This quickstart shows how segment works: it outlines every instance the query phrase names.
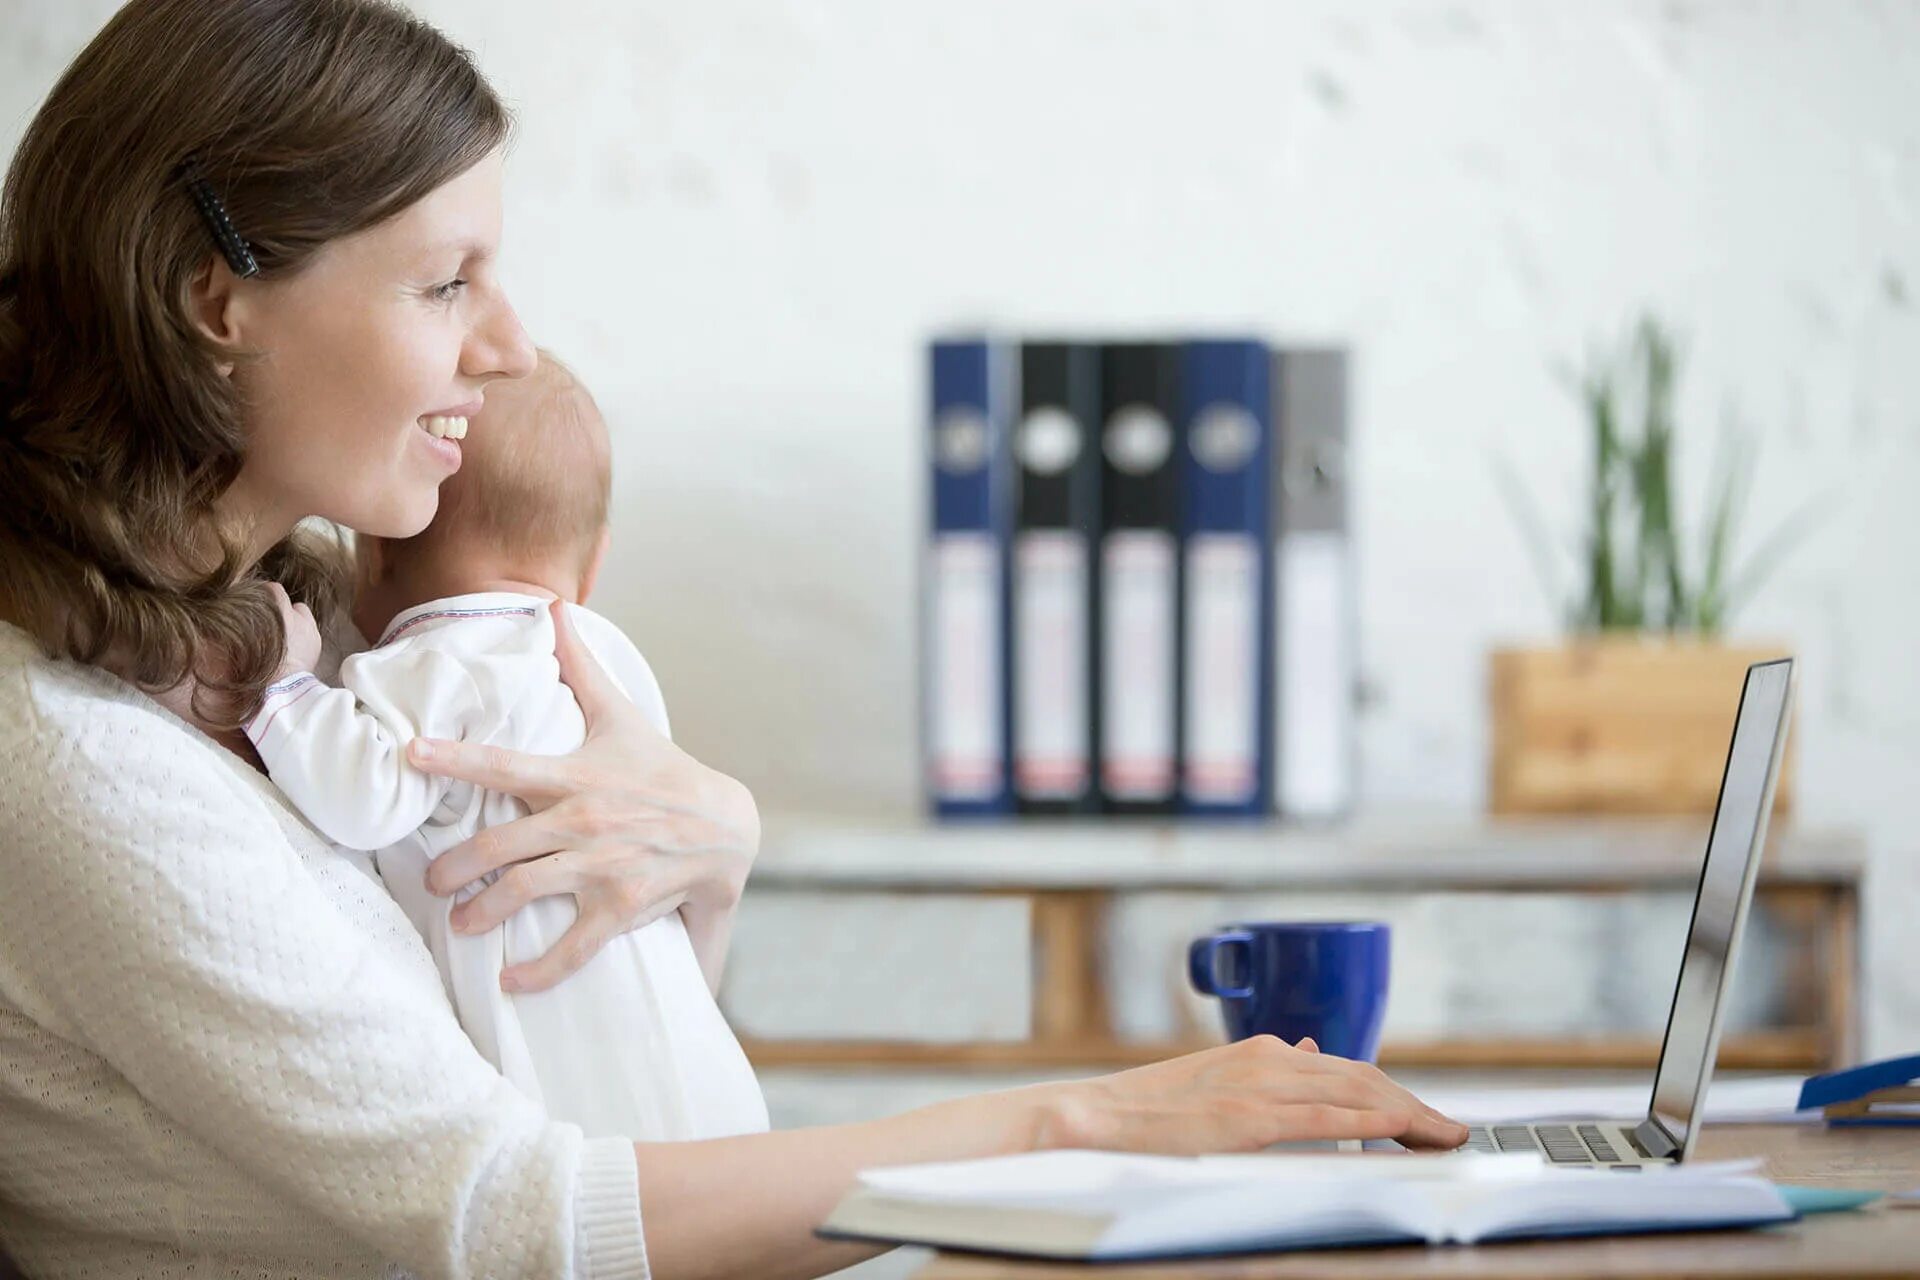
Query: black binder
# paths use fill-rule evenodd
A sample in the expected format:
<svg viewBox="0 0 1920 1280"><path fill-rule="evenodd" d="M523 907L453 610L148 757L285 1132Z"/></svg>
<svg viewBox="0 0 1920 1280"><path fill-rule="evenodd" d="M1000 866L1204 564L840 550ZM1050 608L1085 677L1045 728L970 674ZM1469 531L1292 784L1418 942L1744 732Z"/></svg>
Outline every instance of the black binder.
<svg viewBox="0 0 1920 1280"><path fill-rule="evenodd" d="M1164 343L1115 343L1102 348L1101 483L1102 524L1098 565L1099 772L1097 781L1104 810L1120 814L1170 814L1178 804L1181 695L1181 453L1178 436L1181 347Z"/></svg>
<svg viewBox="0 0 1920 1280"><path fill-rule="evenodd" d="M1021 347L1021 416L1014 442L1019 492L1012 565L1012 680L1014 787L1017 811L1027 814L1072 814L1098 810L1094 763L1098 760L1097 590L1093 553L1100 520L1100 454L1095 428L1099 410L1099 359L1097 347L1082 343L1038 342Z"/></svg>

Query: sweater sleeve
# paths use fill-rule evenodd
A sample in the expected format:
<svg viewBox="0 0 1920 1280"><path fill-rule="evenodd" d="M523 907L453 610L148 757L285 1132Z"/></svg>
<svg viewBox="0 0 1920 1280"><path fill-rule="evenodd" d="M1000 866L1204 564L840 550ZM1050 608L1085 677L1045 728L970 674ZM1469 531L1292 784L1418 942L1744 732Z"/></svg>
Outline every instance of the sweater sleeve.
<svg viewBox="0 0 1920 1280"><path fill-rule="evenodd" d="M457 656L404 641L390 649L366 651L344 660L339 672L342 688L325 685L313 673L298 673L272 685L245 729L275 783L330 840L352 849L377 851L403 838L427 820L453 783L414 768L405 757L406 744L414 735L464 739L477 732L484 705L479 690Z"/></svg>
<svg viewBox="0 0 1920 1280"><path fill-rule="evenodd" d="M547 1276L623 1280L647 1275L631 1142L620 1138L586 1139L576 1126L552 1121L489 1066L462 1033L425 954L414 967L331 898L268 809L272 802L222 765L206 746L138 708L107 704L81 725L9 725L0 752L9 780L0 795L8 883L0 898L0 991L39 1024L106 1061L177 1127L301 1209L420 1277Z"/></svg>

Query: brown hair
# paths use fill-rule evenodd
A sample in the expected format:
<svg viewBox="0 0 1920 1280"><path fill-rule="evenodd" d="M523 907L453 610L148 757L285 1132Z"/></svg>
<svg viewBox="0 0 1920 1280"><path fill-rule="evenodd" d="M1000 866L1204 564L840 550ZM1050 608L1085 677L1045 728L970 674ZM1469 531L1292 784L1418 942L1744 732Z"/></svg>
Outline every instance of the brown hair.
<svg viewBox="0 0 1920 1280"><path fill-rule="evenodd" d="M596 402L574 372L543 348L534 371L523 379L496 382L488 389L486 406L463 441L461 469L442 483L436 515L422 533L406 539L379 539L387 568L413 555L432 557L469 539L534 564L574 555L583 571L608 520L611 478L610 442Z"/></svg>
<svg viewBox="0 0 1920 1280"><path fill-rule="evenodd" d="M195 713L215 727L235 727L253 708L284 654L284 630L267 582L276 579L324 621L344 602L347 562L338 538L299 529L251 566L236 531L216 527L214 503L239 474L245 450L240 408L218 351L190 322L190 283L216 247L179 175L190 154L269 279L296 274L323 244L381 223L476 163L507 140L511 119L466 52L431 27L384 0L134 0L119 11L67 68L27 128L0 192L0 604L53 655L111 664L150 693L197 681Z"/></svg>

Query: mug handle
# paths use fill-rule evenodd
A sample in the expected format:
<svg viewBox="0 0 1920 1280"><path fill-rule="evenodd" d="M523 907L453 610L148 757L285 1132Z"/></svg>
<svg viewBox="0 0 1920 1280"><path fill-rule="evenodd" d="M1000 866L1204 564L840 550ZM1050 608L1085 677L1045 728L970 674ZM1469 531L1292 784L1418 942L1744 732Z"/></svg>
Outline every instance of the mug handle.
<svg viewBox="0 0 1920 1280"><path fill-rule="evenodd" d="M1191 984L1198 993L1229 999L1250 998L1254 993L1253 986L1223 987L1218 984L1216 969L1216 953L1221 947L1238 944L1248 949L1246 971L1251 974L1254 937L1249 932L1235 930L1222 932L1196 939L1189 946L1189 975Z"/></svg>

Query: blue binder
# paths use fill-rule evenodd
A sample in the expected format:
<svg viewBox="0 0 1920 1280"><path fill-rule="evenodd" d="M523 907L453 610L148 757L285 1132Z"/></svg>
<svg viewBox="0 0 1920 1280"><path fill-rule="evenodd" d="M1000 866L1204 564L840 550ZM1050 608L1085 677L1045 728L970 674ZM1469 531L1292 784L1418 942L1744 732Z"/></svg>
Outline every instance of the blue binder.
<svg viewBox="0 0 1920 1280"><path fill-rule="evenodd" d="M1272 724L1269 659L1273 622L1271 527L1273 434L1270 351L1264 343L1246 338L1191 341L1184 348L1180 395L1185 472L1182 532L1183 581L1181 810L1196 815L1259 816L1271 805Z"/></svg>
<svg viewBox="0 0 1920 1280"><path fill-rule="evenodd" d="M923 568L923 755L929 808L940 818L997 815L1011 813L1009 708L1008 547L1013 515L1013 474L1009 447L1011 419L1017 399L1016 351L987 338L937 340L931 344L930 537Z"/></svg>

